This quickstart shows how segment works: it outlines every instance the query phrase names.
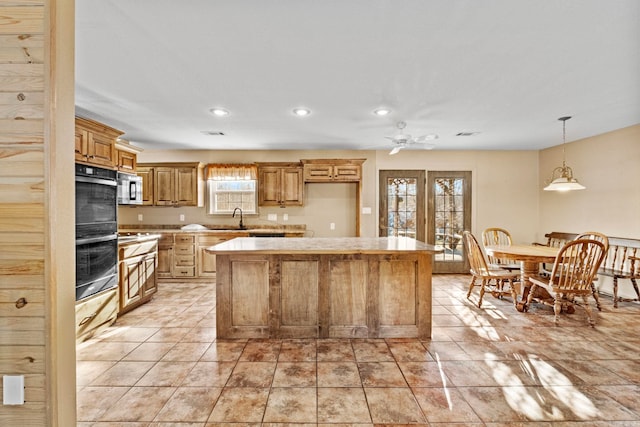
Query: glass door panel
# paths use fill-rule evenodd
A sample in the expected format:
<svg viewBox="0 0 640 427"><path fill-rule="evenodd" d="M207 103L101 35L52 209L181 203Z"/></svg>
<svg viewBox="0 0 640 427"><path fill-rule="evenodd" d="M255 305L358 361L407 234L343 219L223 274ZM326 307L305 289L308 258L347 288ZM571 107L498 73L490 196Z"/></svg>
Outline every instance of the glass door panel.
<svg viewBox="0 0 640 427"><path fill-rule="evenodd" d="M424 188L425 178L424 171L410 170L405 171L391 170L380 170L380 184L379 236L383 237L392 236L407 236L424 242L424 231L425 217L424 210L425 202L424 198L425 192Z"/></svg>
<svg viewBox="0 0 640 427"><path fill-rule="evenodd" d="M428 181L429 203L428 207L429 217L429 231L428 242L442 248L443 252L434 256L434 273L468 273L468 265L462 240L462 231L471 229L471 172L429 172Z"/></svg>

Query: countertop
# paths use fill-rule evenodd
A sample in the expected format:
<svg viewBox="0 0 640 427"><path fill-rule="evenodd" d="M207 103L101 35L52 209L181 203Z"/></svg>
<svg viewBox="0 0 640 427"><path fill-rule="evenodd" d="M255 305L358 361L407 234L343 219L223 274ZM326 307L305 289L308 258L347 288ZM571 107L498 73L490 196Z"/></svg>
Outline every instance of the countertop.
<svg viewBox="0 0 640 427"><path fill-rule="evenodd" d="M370 238L358 237L336 238L299 238L293 239L240 237L206 248L205 251L217 254L231 254L240 252L263 253L280 253L284 254L291 253L328 254L384 253L405 252L419 252L438 253L443 251L432 245L423 243L412 238L400 237L390 237Z"/></svg>
<svg viewBox="0 0 640 427"><path fill-rule="evenodd" d="M121 244L138 243L147 241L152 240L157 240L161 238L161 234L147 233L128 233L124 234L119 234L118 239L118 243Z"/></svg>
<svg viewBox="0 0 640 427"><path fill-rule="evenodd" d="M250 226L245 229L241 229L232 226L201 229L194 230L192 229L183 230L178 225L173 228L168 228L171 226L155 226L153 225L133 227L124 225L119 227L119 234L135 234L140 233L144 234L149 233L155 234L160 233L175 233L204 234L213 235L222 234L227 235L234 234L239 237L243 236L245 237L251 234L262 234L283 233L288 236L303 236L306 232L305 228L288 226L280 227L254 227Z"/></svg>

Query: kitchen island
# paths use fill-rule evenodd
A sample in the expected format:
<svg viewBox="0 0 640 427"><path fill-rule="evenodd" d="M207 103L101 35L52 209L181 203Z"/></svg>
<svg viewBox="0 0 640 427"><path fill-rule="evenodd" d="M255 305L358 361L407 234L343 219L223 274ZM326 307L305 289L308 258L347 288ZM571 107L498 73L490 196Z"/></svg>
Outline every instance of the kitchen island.
<svg viewBox="0 0 640 427"><path fill-rule="evenodd" d="M409 238L299 238L295 239L242 237L233 239L204 249L216 256L216 317L218 338L383 338L400 337L425 339L431 336L431 279L433 254L441 251L435 247Z"/></svg>

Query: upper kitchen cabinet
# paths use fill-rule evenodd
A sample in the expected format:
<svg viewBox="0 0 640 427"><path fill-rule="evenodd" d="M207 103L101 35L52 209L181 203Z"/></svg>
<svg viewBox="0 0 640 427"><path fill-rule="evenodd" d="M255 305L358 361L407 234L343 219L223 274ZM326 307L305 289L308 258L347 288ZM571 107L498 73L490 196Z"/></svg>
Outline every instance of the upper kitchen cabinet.
<svg viewBox="0 0 640 427"><path fill-rule="evenodd" d="M111 169L116 169L116 150L115 146L116 140L123 132L92 120L79 117L75 118L75 161L80 163L99 166Z"/></svg>
<svg viewBox="0 0 640 427"><path fill-rule="evenodd" d="M118 171L134 174L137 172L137 155L143 150L132 145L128 141L121 139L117 139L115 143L116 153L116 167Z"/></svg>
<svg viewBox="0 0 640 427"><path fill-rule="evenodd" d="M154 168L152 167L142 166L142 164L137 164L137 175L142 177L142 205L152 206L154 203Z"/></svg>
<svg viewBox="0 0 640 427"><path fill-rule="evenodd" d="M153 171L152 185L153 191L153 205L158 206L196 206L200 207L204 206L204 165L201 163L160 163L156 164L139 164L138 169L140 173L148 172L148 168ZM143 204L149 204L146 199L143 193ZM147 185L147 193L149 188Z"/></svg>
<svg viewBox="0 0 640 427"><path fill-rule="evenodd" d="M301 163L258 163L258 169L259 185L258 198L260 206L278 206L282 207L303 205L303 191L304 187L303 176L303 169Z"/></svg>
<svg viewBox="0 0 640 427"><path fill-rule="evenodd" d="M362 178L362 165L366 159L306 159L302 160L304 171L304 182L360 182Z"/></svg>

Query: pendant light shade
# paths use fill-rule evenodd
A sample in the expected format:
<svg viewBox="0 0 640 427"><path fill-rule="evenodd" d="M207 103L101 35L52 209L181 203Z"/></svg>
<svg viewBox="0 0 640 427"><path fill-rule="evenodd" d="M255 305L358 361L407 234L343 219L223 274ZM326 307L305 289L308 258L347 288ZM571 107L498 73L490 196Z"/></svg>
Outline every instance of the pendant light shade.
<svg viewBox="0 0 640 427"><path fill-rule="evenodd" d="M565 128L566 120L571 119L570 115L557 119L563 122L563 144L562 148L563 154L563 159L562 166L557 167L553 170L551 179L547 186L543 188L546 191L557 191L562 192L576 190L582 190L586 188L582 185L574 178L572 169L566 165L565 158L565 151L566 133Z"/></svg>

